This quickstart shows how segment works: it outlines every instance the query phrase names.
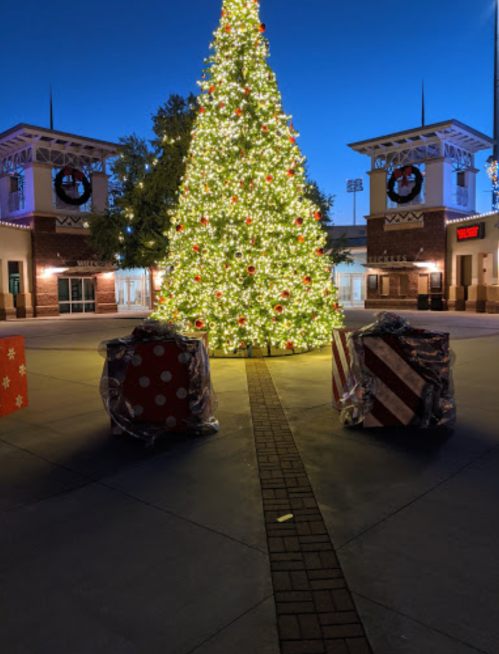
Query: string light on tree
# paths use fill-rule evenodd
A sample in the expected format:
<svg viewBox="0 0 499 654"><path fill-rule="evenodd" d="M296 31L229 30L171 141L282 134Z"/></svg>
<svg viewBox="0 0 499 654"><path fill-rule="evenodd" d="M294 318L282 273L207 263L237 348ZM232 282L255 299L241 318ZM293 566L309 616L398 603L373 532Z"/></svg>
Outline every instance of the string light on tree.
<svg viewBox="0 0 499 654"><path fill-rule="evenodd" d="M492 181L493 201L493 211L499 211L499 162L494 160L495 161L490 161L487 168L487 172Z"/></svg>
<svg viewBox="0 0 499 654"><path fill-rule="evenodd" d="M343 317L337 303L337 293L331 281L331 263L324 251L326 238L320 224L320 208L306 197L305 160L297 143L299 135L283 108L275 76L267 61L269 50L265 27L260 21L258 0L224 0L221 18L199 86L198 111L180 190L178 208L172 219L169 256L161 265L168 271L155 317L182 324L185 328L209 330L210 347L227 351L244 345L271 346L288 349L317 347L329 343L332 327L342 325Z"/></svg>

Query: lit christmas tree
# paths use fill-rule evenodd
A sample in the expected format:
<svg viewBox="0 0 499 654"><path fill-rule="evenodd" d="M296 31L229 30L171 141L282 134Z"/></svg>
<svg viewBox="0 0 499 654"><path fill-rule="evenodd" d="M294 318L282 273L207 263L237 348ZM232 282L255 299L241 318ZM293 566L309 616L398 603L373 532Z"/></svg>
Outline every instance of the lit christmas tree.
<svg viewBox="0 0 499 654"><path fill-rule="evenodd" d="M332 327L342 325L343 318L331 278L331 262L324 252L326 237L319 223L321 216L318 207L306 198L304 159L296 142L298 136L288 115L284 113L275 75L268 64L268 42L264 36L265 26L259 20L258 0L224 0L221 20L200 82L199 111L192 133L192 139L180 192L179 206L173 217L168 259L162 263L167 273L155 317L183 325L187 329L209 331L210 348L228 351L249 345L292 349L317 347L330 342Z"/></svg>

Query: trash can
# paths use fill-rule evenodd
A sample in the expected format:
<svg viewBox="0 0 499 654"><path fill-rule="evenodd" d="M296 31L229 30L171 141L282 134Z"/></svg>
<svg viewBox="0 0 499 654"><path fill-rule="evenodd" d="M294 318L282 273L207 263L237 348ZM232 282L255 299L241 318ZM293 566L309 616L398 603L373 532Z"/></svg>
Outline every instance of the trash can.
<svg viewBox="0 0 499 654"><path fill-rule="evenodd" d="M443 296L442 294L434 294L432 295L431 296L430 305L431 311L444 311Z"/></svg>
<svg viewBox="0 0 499 654"><path fill-rule="evenodd" d="M430 309L429 300L429 295L427 294L420 294L418 295L417 304L417 309L420 310L428 310Z"/></svg>

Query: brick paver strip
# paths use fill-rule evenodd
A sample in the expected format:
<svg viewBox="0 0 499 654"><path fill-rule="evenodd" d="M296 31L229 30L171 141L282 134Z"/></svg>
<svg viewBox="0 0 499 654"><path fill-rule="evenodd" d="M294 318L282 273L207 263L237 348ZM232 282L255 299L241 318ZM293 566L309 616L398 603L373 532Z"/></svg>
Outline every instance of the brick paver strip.
<svg viewBox="0 0 499 654"><path fill-rule="evenodd" d="M373 654L335 553L306 471L265 361L261 359L247 359L247 373L253 425L260 476L264 515L277 615L281 654ZM278 518L293 514L292 518L279 523Z"/></svg>

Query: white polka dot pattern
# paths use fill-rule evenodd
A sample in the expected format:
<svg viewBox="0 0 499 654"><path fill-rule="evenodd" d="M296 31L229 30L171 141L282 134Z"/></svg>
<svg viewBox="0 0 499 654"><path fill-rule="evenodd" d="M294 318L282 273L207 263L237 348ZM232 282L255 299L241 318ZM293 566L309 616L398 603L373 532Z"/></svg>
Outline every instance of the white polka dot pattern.
<svg viewBox="0 0 499 654"><path fill-rule="evenodd" d="M187 390L184 388L179 388L176 393L177 397L180 399L185 399L187 396Z"/></svg>
<svg viewBox="0 0 499 654"><path fill-rule="evenodd" d="M150 379L147 377L141 377L139 381L139 385L143 388L148 388L150 385Z"/></svg>

